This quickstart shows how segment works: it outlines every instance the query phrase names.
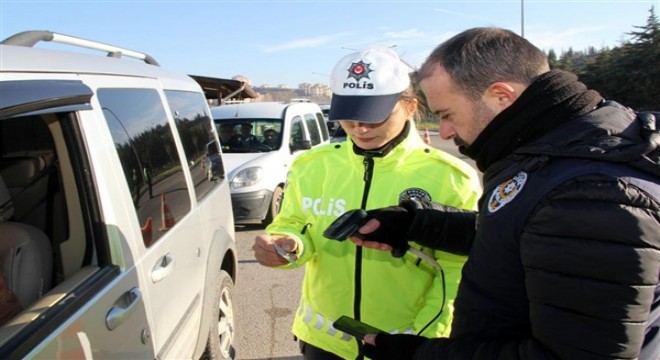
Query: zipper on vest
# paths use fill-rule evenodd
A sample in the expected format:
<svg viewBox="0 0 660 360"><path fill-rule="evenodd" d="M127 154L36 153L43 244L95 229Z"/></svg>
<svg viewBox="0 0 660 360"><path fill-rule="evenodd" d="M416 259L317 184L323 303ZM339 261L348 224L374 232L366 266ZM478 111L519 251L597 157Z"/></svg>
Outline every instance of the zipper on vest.
<svg viewBox="0 0 660 360"><path fill-rule="evenodd" d="M362 253L363 250L361 246L356 247L355 267L354 282L355 286L354 309L354 317L357 321L361 319L361 297ZM364 187L361 206L362 209L366 209L367 202L368 198L373 175L374 161L372 155L367 152L365 155L363 162L365 168L363 177L364 183Z"/></svg>

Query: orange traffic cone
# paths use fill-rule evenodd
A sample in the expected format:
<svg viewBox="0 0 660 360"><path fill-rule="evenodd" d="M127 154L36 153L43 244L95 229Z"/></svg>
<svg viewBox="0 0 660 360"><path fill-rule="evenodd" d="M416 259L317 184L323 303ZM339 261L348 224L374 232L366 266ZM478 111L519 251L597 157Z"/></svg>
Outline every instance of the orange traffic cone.
<svg viewBox="0 0 660 360"><path fill-rule="evenodd" d="M152 217L149 217L146 222L144 226L141 229L143 240L146 247L150 246L152 242L153 233L152 232Z"/></svg>
<svg viewBox="0 0 660 360"><path fill-rule="evenodd" d="M430 135L427 127L425 127L425 129L423 139L424 142L429 145L431 144Z"/></svg>
<svg viewBox="0 0 660 360"><path fill-rule="evenodd" d="M161 227L158 229L161 231L168 231L171 227L175 225L175 220L166 202L165 195L161 193Z"/></svg>

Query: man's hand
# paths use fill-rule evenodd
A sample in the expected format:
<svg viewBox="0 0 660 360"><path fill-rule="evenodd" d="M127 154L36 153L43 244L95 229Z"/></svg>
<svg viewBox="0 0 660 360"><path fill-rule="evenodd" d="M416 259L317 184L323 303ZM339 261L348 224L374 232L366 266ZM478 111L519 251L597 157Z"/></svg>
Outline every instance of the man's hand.
<svg viewBox="0 0 660 360"><path fill-rule="evenodd" d="M411 241L428 248L445 251L460 255L468 255L476 232L477 218L477 212L422 200L404 200L397 206L375 209L367 211L369 220L350 237L351 241L357 245L379 250L392 251L394 256L405 254L408 248L408 242Z"/></svg>
<svg viewBox="0 0 660 360"><path fill-rule="evenodd" d="M348 238L356 245L383 251L391 251L392 247L388 244L376 241L364 240L361 237L353 236ZM375 231L380 225L380 221L375 219L371 219L364 225L357 230L361 234L369 234Z"/></svg>
<svg viewBox="0 0 660 360"><path fill-rule="evenodd" d="M392 255L396 257L402 257L409 247L407 235L413 216L407 207L408 205L405 201L398 206L392 206L384 208L370 210L366 212L370 220L358 229L357 233L349 239L357 245L380 250L391 251Z"/></svg>
<svg viewBox="0 0 660 360"><path fill-rule="evenodd" d="M262 265L269 267L276 267L288 264L293 260L295 260L295 254L293 254L297 248L297 244L294 239L284 236L272 236L264 234L261 234L255 237L255 241L252 247L257 261ZM280 254L276 248L278 245L284 253ZM290 259L286 259L283 255L289 257L293 257Z"/></svg>

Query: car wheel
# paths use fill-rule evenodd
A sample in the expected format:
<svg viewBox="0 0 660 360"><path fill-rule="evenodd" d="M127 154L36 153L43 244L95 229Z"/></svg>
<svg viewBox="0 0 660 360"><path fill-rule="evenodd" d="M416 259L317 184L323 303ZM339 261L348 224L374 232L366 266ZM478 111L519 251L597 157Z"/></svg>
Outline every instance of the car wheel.
<svg viewBox="0 0 660 360"><path fill-rule="evenodd" d="M270 205L265 218L262 225L267 225L271 223L276 215L279 213L282 200L283 196L283 188L278 186L273 192Z"/></svg>
<svg viewBox="0 0 660 360"><path fill-rule="evenodd" d="M220 284L216 291L214 304L216 304L212 317L218 321L211 324L206 349L201 359L234 359L235 355L235 350L233 346L233 342L235 329L233 305L233 300L234 284L229 274L225 271L221 270L218 280Z"/></svg>

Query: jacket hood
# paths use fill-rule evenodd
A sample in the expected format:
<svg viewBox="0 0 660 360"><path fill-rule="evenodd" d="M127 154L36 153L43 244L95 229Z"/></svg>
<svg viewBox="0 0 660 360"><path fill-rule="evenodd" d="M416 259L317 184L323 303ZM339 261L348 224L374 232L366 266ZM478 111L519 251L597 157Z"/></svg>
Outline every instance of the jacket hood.
<svg viewBox="0 0 660 360"><path fill-rule="evenodd" d="M515 151L514 154L525 155L544 155L552 157L568 157L589 159L619 163L646 162L660 170L660 132L657 125L658 120L651 113L637 113L614 102L606 102L605 104L573 121L566 123L531 143Z"/></svg>

